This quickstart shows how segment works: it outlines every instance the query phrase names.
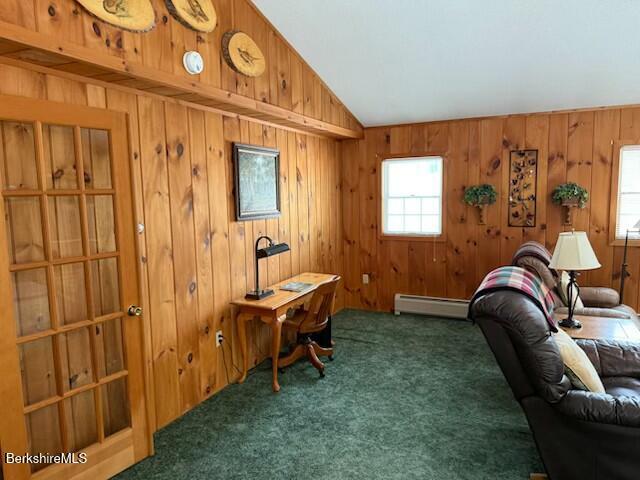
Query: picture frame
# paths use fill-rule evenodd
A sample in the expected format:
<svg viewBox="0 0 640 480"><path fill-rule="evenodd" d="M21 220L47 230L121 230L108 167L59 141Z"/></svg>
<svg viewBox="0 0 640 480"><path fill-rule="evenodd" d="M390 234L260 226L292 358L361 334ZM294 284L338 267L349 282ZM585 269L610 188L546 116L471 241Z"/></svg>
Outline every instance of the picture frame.
<svg viewBox="0 0 640 480"><path fill-rule="evenodd" d="M233 143L234 180L236 221L246 221L278 217L281 213L280 192L279 180L280 176L280 150L238 143Z"/></svg>

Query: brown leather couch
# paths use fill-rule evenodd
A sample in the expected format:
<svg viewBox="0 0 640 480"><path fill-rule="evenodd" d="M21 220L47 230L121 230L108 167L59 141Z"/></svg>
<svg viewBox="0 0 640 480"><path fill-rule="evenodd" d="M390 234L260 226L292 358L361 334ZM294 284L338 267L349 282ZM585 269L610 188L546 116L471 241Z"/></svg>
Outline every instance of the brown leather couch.
<svg viewBox="0 0 640 480"><path fill-rule="evenodd" d="M479 325L516 399L524 411L546 471L551 480L638 480L640 476L640 344L609 341L577 340L578 345L586 352L602 379L606 393L595 393L574 389L564 370L564 365L548 323L539 308L526 295L513 291L500 291L483 295L472 305L469 316Z"/></svg>
<svg viewBox="0 0 640 480"><path fill-rule="evenodd" d="M558 293L559 275L555 270L549 268L551 254L544 246L537 242L529 241L520 246L513 258L512 264L526 269L537 275L554 293L556 307L555 312L562 314L568 314L568 309ZM604 317L626 318L638 321L638 317L634 309L620 302L620 297L617 291L606 287L598 287L580 286L580 296L584 305L584 309L576 309L575 314Z"/></svg>

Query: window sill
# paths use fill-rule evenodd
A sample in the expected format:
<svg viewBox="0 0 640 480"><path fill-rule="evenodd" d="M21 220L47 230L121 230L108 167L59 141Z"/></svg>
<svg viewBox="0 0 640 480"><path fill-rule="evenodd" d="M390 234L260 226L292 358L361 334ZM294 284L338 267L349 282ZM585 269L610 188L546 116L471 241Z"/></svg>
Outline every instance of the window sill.
<svg viewBox="0 0 640 480"><path fill-rule="evenodd" d="M408 234L380 234L378 238L382 241L394 241L417 242L421 242L442 243L446 242L446 237L442 234L435 236L414 235Z"/></svg>
<svg viewBox="0 0 640 480"><path fill-rule="evenodd" d="M625 243L625 239L616 239L612 241L610 241L609 246L622 247L624 247ZM640 247L640 240L636 239L629 239L628 242L628 247Z"/></svg>

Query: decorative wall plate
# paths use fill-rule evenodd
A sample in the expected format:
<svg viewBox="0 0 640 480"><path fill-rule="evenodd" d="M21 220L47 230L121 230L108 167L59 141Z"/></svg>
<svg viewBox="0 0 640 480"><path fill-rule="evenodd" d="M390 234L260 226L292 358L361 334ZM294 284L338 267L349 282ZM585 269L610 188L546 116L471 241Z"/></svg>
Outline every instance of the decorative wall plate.
<svg viewBox="0 0 640 480"><path fill-rule="evenodd" d="M145 32L154 28L155 24L155 13L150 0L75 0L91 14L99 19L117 27L134 32Z"/></svg>
<svg viewBox="0 0 640 480"><path fill-rule="evenodd" d="M185 26L196 31L207 33L215 29L217 22L217 17L215 9L210 0L165 0L166 5L172 16Z"/></svg>
<svg viewBox="0 0 640 480"><path fill-rule="evenodd" d="M264 73L266 66L266 62L263 54L257 44L244 32L234 30L225 33L222 39L222 47L223 55L228 65L237 72L250 77L258 77Z"/></svg>

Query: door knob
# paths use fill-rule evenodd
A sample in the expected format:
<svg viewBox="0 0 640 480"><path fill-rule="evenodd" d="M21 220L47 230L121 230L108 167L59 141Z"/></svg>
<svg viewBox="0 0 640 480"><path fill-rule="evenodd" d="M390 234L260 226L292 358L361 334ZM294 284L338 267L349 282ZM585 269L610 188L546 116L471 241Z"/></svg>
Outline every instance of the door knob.
<svg viewBox="0 0 640 480"><path fill-rule="evenodd" d="M135 305L131 305L128 309L128 315L131 316L142 316L143 310L141 307Z"/></svg>

